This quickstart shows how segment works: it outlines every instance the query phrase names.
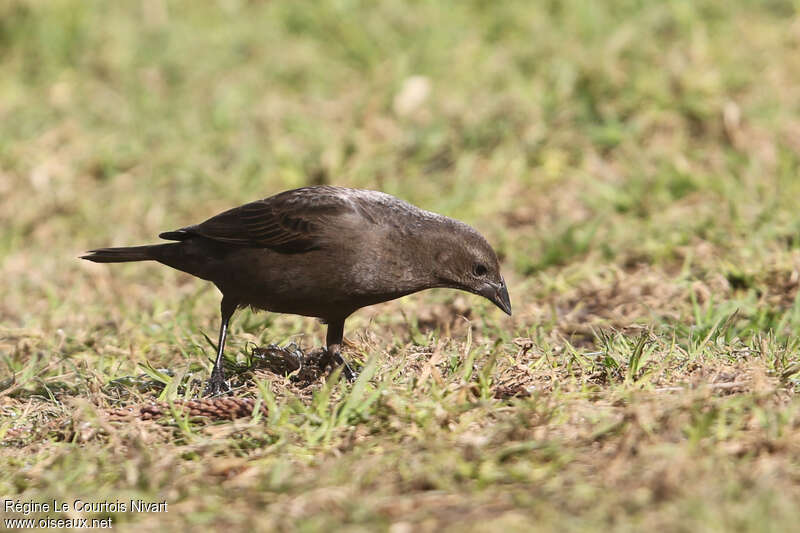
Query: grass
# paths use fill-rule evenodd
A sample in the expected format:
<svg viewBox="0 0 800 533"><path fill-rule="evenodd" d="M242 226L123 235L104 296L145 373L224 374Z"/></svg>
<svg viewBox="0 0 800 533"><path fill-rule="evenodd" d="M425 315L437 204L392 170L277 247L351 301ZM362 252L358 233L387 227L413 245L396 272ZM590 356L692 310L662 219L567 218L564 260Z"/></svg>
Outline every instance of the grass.
<svg viewBox="0 0 800 533"><path fill-rule="evenodd" d="M241 530L544 531L784 531L797 524L800 355L800 213L800 10L794 1L554 2L242 2L128 2L11 0L0 5L0 350L0 497L23 501L167 501L169 513L95 512L86 517L111 516L119 530L207 527ZM161 421L114 422L107 408L192 396L209 370L218 317L218 293L207 284L155 264L93 265L75 259L90 247L151 243L159 232L199 221L234 205L311 182L380 189L477 226L500 253L515 312L511 319L471 295L438 289L360 311L348 321L346 355L363 373L356 385L342 384L335 375L304 389L265 370L242 370L242 395L259 399L269 413L231 422L196 421L176 411ZM294 341L308 350L323 344L323 328L311 319L245 312L234 318L228 361L245 369L252 346ZM67 512L31 516L76 517Z"/></svg>

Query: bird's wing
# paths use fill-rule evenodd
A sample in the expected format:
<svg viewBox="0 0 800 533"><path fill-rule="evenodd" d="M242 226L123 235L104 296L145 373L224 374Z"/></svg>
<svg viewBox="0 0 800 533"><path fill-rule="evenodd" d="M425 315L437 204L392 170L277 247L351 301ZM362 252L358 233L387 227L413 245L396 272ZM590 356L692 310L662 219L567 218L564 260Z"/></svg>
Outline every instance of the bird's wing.
<svg viewBox="0 0 800 533"><path fill-rule="evenodd" d="M173 240L184 240L196 235L223 243L240 246L266 248L283 253L300 253L323 247L325 237L342 217L354 213L353 203L336 189L327 187L312 187L293 190L231 209L213 217L200 224L161 234L162 238Z"/></svg>

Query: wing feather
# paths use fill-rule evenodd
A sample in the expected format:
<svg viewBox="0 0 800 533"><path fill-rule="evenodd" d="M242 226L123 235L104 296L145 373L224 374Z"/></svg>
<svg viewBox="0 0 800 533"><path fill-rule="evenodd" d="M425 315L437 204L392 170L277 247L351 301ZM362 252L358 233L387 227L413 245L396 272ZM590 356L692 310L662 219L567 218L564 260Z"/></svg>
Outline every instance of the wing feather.
<svg viewBox="0 0 800 533"><path fill-rule="evenodd" d="M321 248L325 243L325 237L336 224L337 218L354 213L354 204L339 189L331 187L309 187L289 191L226 211L209 219L202 223L162 234L166 239L183 240L192 236L200 236L216 241L237 246L267 248L283 253L300 253Z"/></svg>

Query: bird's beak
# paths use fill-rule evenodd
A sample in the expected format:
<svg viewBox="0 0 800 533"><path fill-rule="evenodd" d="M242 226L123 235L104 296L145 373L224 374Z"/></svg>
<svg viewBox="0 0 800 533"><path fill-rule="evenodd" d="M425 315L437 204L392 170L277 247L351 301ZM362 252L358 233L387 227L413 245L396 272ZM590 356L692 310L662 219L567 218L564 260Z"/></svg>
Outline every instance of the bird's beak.
<svg viewBox="0 0 800 533"><path fill-rule="evenodd" d="M505 283L501 277L501 281L499 284L495 283L486 283L486 285L478 291L478 293L488 299L508 315L512 315L512 311L509 294Z"/></svg>

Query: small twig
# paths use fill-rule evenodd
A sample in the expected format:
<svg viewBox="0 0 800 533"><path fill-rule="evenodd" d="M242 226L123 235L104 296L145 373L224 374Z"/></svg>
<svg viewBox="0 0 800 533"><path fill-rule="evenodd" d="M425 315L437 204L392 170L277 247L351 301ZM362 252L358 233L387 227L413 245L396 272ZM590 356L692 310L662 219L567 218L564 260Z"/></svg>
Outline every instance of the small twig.
<svg viewBox="0 0 800 533"><path fill-rule="evenodd" d="M217 397L186 401L176 401L172 404L177 410L186 413L191 417L205 417L220 420L230 420L250 416L253 412L257 400L249 398ZM109 416L116 419L127 419L131 417L139 418L143 420L151 420L163 417L170 413L170 405L164 402L160 402L123 408L112 409L108 411ZM266 407L262 404L259 409L265 416L267 413Z"/></svg>

